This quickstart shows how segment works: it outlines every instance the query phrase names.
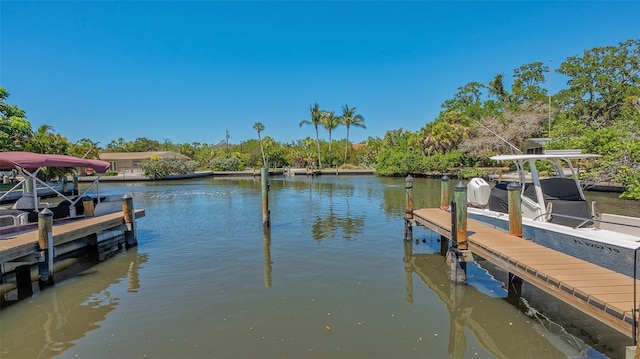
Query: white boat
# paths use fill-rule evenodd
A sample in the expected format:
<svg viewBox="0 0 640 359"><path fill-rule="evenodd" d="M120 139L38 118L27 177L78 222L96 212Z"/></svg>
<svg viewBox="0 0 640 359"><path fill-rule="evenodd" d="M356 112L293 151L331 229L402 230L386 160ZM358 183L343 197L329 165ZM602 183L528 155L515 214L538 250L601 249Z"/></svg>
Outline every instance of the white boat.
<svg viewBox="0 0 640 359"><path fill-rule="evenodd" d="M521 187L522 221L523 238L531 240L542 245L630 276L640 277L640 261L638 254L640 247L640 218L603 213L598 212L596 202L589 204L586 199L573 161L601 157L595 154L582 154L578 149L568 151L546 151L542 154L494 155L491 159L502 162L515 162ZM467 209L469 218L487 223L508 230L509 226L507 187L508 183L498 183L492 188L482 178L474 178L467 184L469 204ZM551 177L541 177L540 168L550 168Z"/></svg>

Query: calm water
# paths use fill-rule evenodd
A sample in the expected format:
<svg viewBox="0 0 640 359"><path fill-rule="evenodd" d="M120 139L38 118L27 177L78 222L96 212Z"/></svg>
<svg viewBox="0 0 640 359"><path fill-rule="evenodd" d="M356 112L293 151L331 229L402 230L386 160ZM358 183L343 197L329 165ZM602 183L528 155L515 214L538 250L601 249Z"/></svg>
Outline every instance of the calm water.
<svg viewBox="0 0 640 359"><path fill-rule="evenodd" d="M423 228L415 228L412 243L403 242L405 194L404 179L366 176L302 178L271 177L270 201L272 230L262 230L260 179L206 179L190 181L101 185L101 194L132 194L136 208L146 208L146 217L138 220L139 246L102 263L75 271L80 274L57 280L57 285L0 311L0 358L489 358L511 358L622 357L631 341L524 284L525 300L510 300L502 282L507 276L482 261L469 267L469 286L451 286L437 235ZM439 205L439 180L415 179L414 202L416 208ZM619 211L638 211L637 204L616 200L614 194L597 197L603 211L610 205Z"/></svg>

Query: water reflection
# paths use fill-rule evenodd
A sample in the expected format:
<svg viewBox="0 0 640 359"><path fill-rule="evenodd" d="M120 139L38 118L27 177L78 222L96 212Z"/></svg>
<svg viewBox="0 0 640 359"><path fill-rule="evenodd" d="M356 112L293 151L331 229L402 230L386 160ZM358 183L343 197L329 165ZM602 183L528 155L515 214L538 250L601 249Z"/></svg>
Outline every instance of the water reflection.
<svg viewBox="0 0 640 359"><path fill-rule="evenodd" d="M327 181L316 181L311 177L305 181L292 181L287 183L298 189L306 188L309 192L309 197L310 205L314 204L318 204L322 205L323 210L316 213L311 226L312 237L319 242L327 238L334 238L339 237L346 240L355 240L362 234L365 223L365 215L357 211L352 210L352 202L356 195L356 187L350 183Z"/></svg>
<svg viewBox="0 0 640 359"><path fill-rule="evenodd" d="M272 286L272 265L273 263L271 259L271 229L263 229L263 239L264 261L264 282L266 287L268 288Z"/></svg>
<svg viewBox="0 0 640 359"><path fill-rule="evenodd" d="M100 328L100 323L120 304L120 299L110 289L112 285L127 280L127 292L136 292L140 287L138 271L141 264L147 261L147 254L137 254L136 248L132 248L125 254L117 256L80 274L75 278L66 280L42 292L30 299L22 301L21 306L11 306L0 311L1 323L21 323L23 325L3 326L0 335L1 350L0 355L3 359L31 357L40 358L49 358L63 353L74 345L74 341L85 336L89 331Z"/></svg>
<svg viewBox="0 0 640 359"><path fill-rule="evenodd" d="M501 305L495 301L505 301L500 297L507 297L506 291L498 292L485 283L496 282L491 278L472 278L483 276L482 272L468 273L470 282L476 281L475 285L485 288L477 288L472 285L455 285L450 281L449 267L445 262L446 246L438 239L429 239L422 245L415 245L409 241L404 242L404 262L407 284L406 300L410 303L414 303L413 290L413 273L431 290L450 313L448 351L451 358L465 358L467 347L466 329L479 341L484 348L499 358L537 358L598 357L592 353L588 354L591 348L579 340L564 333L557 334L548 331L543 323L531 323L530 318L522 314L517 307ZM541 335L531 336L531 325ZM492 297L482 292L497 293ZM414 254L414 249L422 252Z"/></svg>

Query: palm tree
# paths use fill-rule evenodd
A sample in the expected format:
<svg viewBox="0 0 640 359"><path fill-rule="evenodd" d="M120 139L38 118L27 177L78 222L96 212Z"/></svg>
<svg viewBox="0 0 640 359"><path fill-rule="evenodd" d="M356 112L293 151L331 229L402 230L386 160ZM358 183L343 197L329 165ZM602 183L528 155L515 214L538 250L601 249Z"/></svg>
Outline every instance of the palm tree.
<svg viewBox="0 0 640 359"><path fill-rule="evenodd" d="M347 161L348 150L349 144L349 131L351 126L366 129L364 122L365 120L363 116L355 113L357 107L350 108L346 105L342 107L343 113L340 118L341 122L346 128L346 141L345 148L344 165Z"/></svg>
<svg viewBox="0 0 640 359"><path fill-rule="evenodd" d="M266 159L262 142L261 138L260 133L265 130L265 126L260 122L256 122L255 124L254 122L253 129L257 132L260 146L264 165L265 168L268 168L267 165Z"/></svg>
<svg viewBox="0 0 640 359"><path fill-rule="evenodd" d="M329 137L329 162L330 168L332 165L332 132L340 123L340 117L336 117L334 111L323 111L321 119L322 126L328 131Z"/></svg>
<svg viewBox="0 0 640 359"><path fill-rule="evenodd" d="M323 168L322 167L320 155L320 147L318 130L318 126L321 125L322 119L322 114L319 108L318 102L312 108L310 105L311 120L304 120L300 122L299 126L301 127L305 124L311 124L314 126L316 134L316 139L318 159L319 169Z"/></svg>

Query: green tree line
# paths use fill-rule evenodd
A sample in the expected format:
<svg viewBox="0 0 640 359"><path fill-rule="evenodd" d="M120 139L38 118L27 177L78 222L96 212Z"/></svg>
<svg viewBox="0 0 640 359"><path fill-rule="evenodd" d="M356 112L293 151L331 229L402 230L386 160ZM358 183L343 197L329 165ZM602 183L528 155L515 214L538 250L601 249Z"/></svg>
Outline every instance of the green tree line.
<svg viewBox="0 0 640 359"><path fill-rule="evenodd" d="M343 106L340 112L321 109L317 102L309 107L309 117L300 121L298 126L311 125L314 135L288 143L279 142L268 135L268 121L253 124L258 137L238 144L228 144L228 138L215 144L197 143L174 144L168 138L161 142L143 137L133 141L113 140L104 147L86 137L73 144L47 124L33 131L23 109L6 103L9 93L0 87L0 150L51 153L64 153L82 157L96 158L101 151L128 152L170 150L186 155L195 160L202 169L236 170L266 166L286 166L319 168L337 166L356 166L375 169L377 174L391 176L440 174L454 172L461 176L484 175L483 168L495 166L488 158L495 154L513 152L531 138L548 138L547 149L569 148L602 154L601 158L580 164L586 183L611 182L621 183L628 189L622 196L640 200L640 39L631 39L615 45L592 48L568 58L553 71L567 81L553 94L547 89L552 69L542 62L533 62L514 69L510 78L498 73L488 83L470 82L458 88L452 97L442 102L440 114L418 130L389 129L383 137L370 137L356 148L349 140L350 129L366 128L364 116L357 113L355 107ZM344 139L333 139L341 125L346 135ZM321 138L321 131L327 138Z"/></svg>

